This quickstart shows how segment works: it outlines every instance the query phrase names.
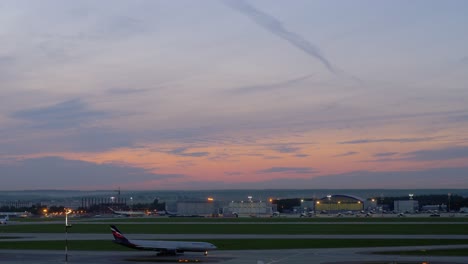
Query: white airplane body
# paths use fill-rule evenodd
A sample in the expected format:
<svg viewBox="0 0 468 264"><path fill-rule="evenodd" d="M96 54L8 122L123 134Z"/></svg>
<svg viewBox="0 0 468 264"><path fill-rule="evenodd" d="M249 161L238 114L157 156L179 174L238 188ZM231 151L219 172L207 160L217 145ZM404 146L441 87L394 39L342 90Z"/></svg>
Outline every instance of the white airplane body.
<svg viewBox="0 0 468 264"><path fill-rule="evenodd" d="M25 217L30 217L32 214L28 212L0 212L0 215L7 216L18 217L27 218Z"/></svg>
<svg viewBox="0 0 468 264"><path fill-rule="evenodd" d="M9 220L9 216L8 215L6 216L2 219L0 219L0 224L3 224L1 225L5 224L6 225Z"/></svg>
<svg viewBox="0 0 468 264"><path fill-rule="evenodd" d="M209 250L214 250L218 248L215 245L205 242L174 241L160 241L138 240L129 240L120 232L116 226L111 225L111 230L114 237L113 242L130 248L141 250L157 251L160 253L157 255L176 255L177 253L190 252L204 252L205 255L207 255Z"/></svg>
<svg viewBox="0 0 468 264"><path fill-rule="evenodd" d="M146 214L145 212L139 211L116 211L111 208L109 208L114 214L126 216L145 216Z"/></svg>

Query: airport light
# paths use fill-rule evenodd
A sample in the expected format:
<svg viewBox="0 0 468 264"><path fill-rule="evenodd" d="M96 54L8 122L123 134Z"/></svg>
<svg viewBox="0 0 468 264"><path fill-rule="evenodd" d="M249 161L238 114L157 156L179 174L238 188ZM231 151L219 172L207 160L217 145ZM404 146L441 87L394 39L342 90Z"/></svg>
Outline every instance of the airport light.
<svg viewBox="0 0 468 264"><path fill-rule="evenodd" d="M273 201L273 199L271 198L269 198L269 202L272 203Z"/></svg>
<svg viewBox="0 0 468 264"><path fill-rule="evenodd" d="M210 202L214 201L214 198L210 197L209 197L206 199Z"/></svg>
<svg viewBox="0 0 468 264"><path fill-rule="evenodd" d="M68 224L68 214L72 213L72 210L70 209L66 209L65 207L64 211L65 209L65 261L67 264L68 260L68 228L72 227L71 226L71 224Z"/></svg>

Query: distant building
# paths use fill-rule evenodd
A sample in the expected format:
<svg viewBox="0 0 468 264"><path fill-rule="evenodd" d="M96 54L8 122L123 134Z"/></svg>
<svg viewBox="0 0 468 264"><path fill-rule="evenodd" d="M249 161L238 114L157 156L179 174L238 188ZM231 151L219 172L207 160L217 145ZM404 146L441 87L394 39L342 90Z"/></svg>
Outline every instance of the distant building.
<svg viewBox="0 0 468 264"><path fill-rule="evenodd" d="M366 211L368 211L377 210L378 208L377 199L372 199L368 200L365 200L364 202L364 206L363 206Z"/></svg>
<svg viewBox="0 0 468 264"><path fill-rule="evenodd" d="M273 208L271 203L264 201L231 201L227 206L223 208L223 213L226 214L249 215L272 215L273 213Z"/></svg>
<svg viewBox="0 0 468 264"><path fill-rule="evenodd" d="M408 212L409 213L414 213L419 210L419 205L418 201L410 199L411 200L400 200L394 201L394 211L402 213Z"/></svg>
<svg viewBox="0 0 468 264"><path fill-rule="evenodd" d="M218 208L217 203L208 201L178 201L176 204L177 208L176 212L180 215L194 215L209 216L213 214L217 214L218 212Z"/></svg>
<svg viewBox="0 0 468 264"><path fill-rule="evenodd" d="M443 204L441 205L425 205L421 207L421 211L445 211L447 208L447 206Z"/></svg>

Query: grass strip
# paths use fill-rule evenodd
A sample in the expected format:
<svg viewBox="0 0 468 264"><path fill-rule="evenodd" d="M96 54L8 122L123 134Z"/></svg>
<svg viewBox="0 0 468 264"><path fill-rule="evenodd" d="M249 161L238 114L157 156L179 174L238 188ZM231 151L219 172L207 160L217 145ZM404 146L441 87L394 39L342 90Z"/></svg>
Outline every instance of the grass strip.
<svg viewBox="0 0 468 264"><path fill-rule="evenodd" d="M466 248L462 248L458 249L442 249L426 250L404 251L394 251L376 252L373 254L394 255L416 256L468 256L468 249Z"/></svg>
<svg viewBox="0 0 468 264"><path fill-rule="evenodd" d="M314 225L306 224L292 224L288 225L282 224L267 224L263 225L255 224L241 224L237 225L227 224L218 224L214 225L206 224L172 224L157 225L119 224L118 226L124 233L145 234L310 234L325 235L329 234L344 235L358 234L365 235L373 235L382 234L395 235L399 234L412 235L468 235L468 229L465 225L449 224L445 225L437 224L403 224L390 224L368 225L364 224L354 225L336 225L318 224ZM50 224L30 225L24 224L22 225L16 225L4 226L0 228L0 233L64 233L64 225L60 224ZM110 229L107 225L99 224L84 224L74 223L68 232L75 233L110 233Z"/></svg>
<svg viewBox="0 0 468 264"><path fill-rule="evenodd" d="M255 239L210 239L205 241L215 244L219 250L250 250L283 249L327 248L371 247L406 246L446 245L468 245L468 240L432 240L410 239L405 240L397 239L371 239L367 240L351 239ZM29 249L46 250L59 250L64 249L65 241L15 241L13 242L0 242L0 249L12 249L25 250ZM112 250L132 250L116 244L109 240L70 240L68 246L69 250Z"/></svg>

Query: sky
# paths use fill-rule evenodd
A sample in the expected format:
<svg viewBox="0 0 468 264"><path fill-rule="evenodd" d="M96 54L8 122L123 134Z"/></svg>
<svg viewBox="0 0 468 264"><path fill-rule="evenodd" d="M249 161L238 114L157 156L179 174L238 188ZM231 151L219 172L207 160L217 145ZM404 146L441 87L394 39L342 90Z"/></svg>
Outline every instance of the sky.
<svg viewBox="0 0 468 264"><path fill-rule="evenodd" d="M358 0L354 1L322 0L311 1L229 0L206 1L108 0L98 1L6 0L0 3L0 190L63 189L89 190L121 188L131 190L161 190L309 188L418 188L468 188L468 1L397 0L393 1Z"/></svg>

